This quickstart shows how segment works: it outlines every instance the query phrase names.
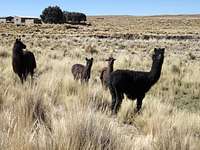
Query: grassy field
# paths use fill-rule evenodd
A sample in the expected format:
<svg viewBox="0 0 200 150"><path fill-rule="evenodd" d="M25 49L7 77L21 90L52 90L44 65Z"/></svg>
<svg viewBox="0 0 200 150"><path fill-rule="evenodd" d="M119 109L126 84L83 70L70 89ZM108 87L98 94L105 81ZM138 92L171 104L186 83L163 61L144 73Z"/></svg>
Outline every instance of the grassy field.
<svg viewBox="0 0 200 150"><path fill-rule="evenodd" d="M200 16L165 16L141 17L119 16L100 16L96 17L89 17L90 26L66 25L43 25L17 26L10 24L0 24L0 142L0 149L54 149L68 149L72 150L85 149L142 150L200 150L200 144L200 59ZM164 47L166 50L164 63L160 80L155 85L147 94L144 101L140 115L134 113L135 101L131 101L125 98L121 108L117 116L112 116L110 110L111 97L109 91L102 89L99 78L101 69L108 64L104 60L111 55L117 59L114 68L117 69L128 69L149 71L152 63L151 57L154 47ZM16 38L21 37L23 42L27 45L27 49L34 52L37 63L37 68L34 82L32 85L30 79L22 86L19 79L13 72L11 63L12 47ZM85 57L93 57L94 61L91 78L88 85L80 85L80 83L74 81L71 72L71 66L76 63L80 63L85 64Z"/></svg>

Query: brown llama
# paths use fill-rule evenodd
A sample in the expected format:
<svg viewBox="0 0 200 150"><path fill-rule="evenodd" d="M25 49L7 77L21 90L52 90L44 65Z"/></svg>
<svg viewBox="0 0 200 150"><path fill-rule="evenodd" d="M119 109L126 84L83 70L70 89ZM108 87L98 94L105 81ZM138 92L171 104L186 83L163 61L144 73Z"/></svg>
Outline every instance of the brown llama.
<svg viewBox="0 0 200 150"><path fill-rule="evenodd" d="M88 82L90 78L91 70L93 62L93 58L90 59L86 58L85 57L86 63L86 65L85 66L81 64L74 64L71 69L71 71L74 77L74 80L79 80L82 82L80 83L86 82L86 83Z"/></svg>
<svg viewBox="0 0 200 150"><path fill-rule="evenodd" d="M106 88L107 90L108 86L108 82L110 75L113 71L113 69L114 61L117 60L112 57L110 57L107 59L105 60L108 61L108 67L104 67L101 71L100 78L102 86Z"/></svg>

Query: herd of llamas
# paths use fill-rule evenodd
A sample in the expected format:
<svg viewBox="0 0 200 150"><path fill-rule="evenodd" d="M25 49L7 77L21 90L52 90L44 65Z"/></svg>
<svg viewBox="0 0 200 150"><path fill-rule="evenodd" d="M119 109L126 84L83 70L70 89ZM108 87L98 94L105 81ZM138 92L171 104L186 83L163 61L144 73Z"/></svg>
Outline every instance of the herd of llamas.
<svg viewBox="0 0 200 150"><path fill-rule="evenodd" d="M131 100L137 99L137 106L134 112L139 112L142 106L142 102L146 94L155 83L159 80L161 73L165 50L164 48L155 48L152 57L152 62L151 71L147 72L128 70L117 70L113 71L113 67L115 59L112 56L105 60L108 62L108 66L103 68L101 71L100 78L102 85L105 89L109 89L112 98L111 109L113 114L117 113L124 98L124 94ZM33 81L34 70L36 67L36 61L33 53L29 51L23 50L27 47L20 39L16 39L13 47L12 56L12 61L13 71L18 75L20 79L22 84L26 79L29 73ZM71 69L72 75L73 73L74 80L79 80L83 83L88 83L90 78L91 71L93 63L93 58L86 58L86 65L78 64L74 64Z"/></svg>

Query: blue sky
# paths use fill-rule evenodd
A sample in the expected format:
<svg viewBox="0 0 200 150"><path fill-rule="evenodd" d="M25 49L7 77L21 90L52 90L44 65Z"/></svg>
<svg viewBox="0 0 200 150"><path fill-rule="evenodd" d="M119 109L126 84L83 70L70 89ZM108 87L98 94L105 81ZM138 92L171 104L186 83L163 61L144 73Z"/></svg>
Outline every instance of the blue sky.
<svg viewBox="0 0 200 150"><path fill-rule="evenodd" d="M200 14L200 0L2 0L0 7L0 16L16 15L31 16L39 16L44 8L50 5L57 5L64 10L71 11L76 11L85 13L88 15L144 15L148 15L171 14Z"/></svg>

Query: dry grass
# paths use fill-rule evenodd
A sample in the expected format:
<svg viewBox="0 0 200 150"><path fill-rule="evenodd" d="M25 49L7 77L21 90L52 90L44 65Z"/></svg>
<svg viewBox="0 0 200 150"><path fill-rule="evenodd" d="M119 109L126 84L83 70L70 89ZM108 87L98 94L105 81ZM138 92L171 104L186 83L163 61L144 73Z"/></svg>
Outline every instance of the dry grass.
<svg viewBox="0 0 200 150"><path fill-rule="evenodd" d="M199 139L200 141L200 82L199 78L200 72L200 43L198 39L200 35L200 20L198 16L176 17L108 17L90 18L91 26L49 25L19 26L0 24L0 65L0 149L115 149L152 150L156 149L185 150L198 150L200 147ZM125 99L117 116L110 116L110 107L111 100L109 92L102 89L99 78L101 68L107 64L103 60L111 55L116 58L115 68L122 68L138 70L149 70L151 66L151 55L154 47L166 47L165 59L161 77L159 81L151 90L145 98L141 114L135 114L133 110L135 106L135 102ZM29 81L22 86L17 76L12 72L11 60L12 46L16 37L21 37L29 50L33 51L36 57L38 67L35 76L35 80L33 84ZM94 56L94 64L92 70L92 76L89 85L81 85L73 80L71 72L71 66L75 63L85 63L84 58ZM166 37L175 35L184 36L183 39L178 38L171 39ZM132 34L130 39L126 34ZM187 38L191 36L194 38Z"/></svg>

